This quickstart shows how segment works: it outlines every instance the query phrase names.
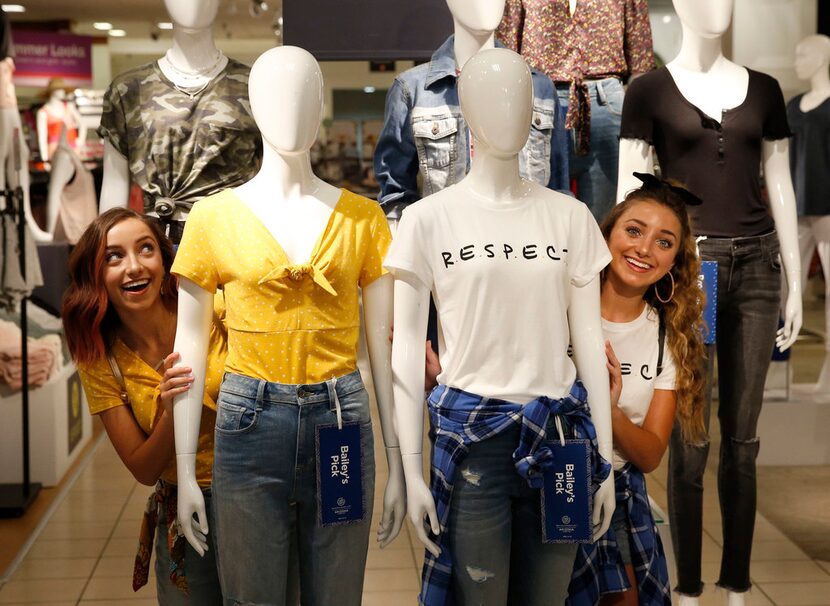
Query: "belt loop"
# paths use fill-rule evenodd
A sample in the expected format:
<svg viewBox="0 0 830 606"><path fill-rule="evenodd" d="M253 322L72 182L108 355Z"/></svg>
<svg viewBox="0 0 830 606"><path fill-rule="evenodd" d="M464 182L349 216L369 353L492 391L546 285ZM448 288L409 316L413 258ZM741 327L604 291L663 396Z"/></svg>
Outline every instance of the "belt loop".
<svg viewBox="0 0 830 606"><path fill-rule="evenodd" d="M338 430L342 430L342 416L340 404L336 389L337 377L333 377L328 381L326 383L329 395L329 399L334 401L337 420Z"/></svg>
<svg viewBox="0 0 830 606"><path fill-rule="evenodd" d="M607 95L604 89L603 81L597 81L596 83L598 99L600 105L607 105Z"/></svg>
<svg viewBox="0 0 830 606"><path fill-rule="evenodd" d="M263 380L259 380L257 386L256 406L261 409L264 398L264 394L267 382Z"/></svg>

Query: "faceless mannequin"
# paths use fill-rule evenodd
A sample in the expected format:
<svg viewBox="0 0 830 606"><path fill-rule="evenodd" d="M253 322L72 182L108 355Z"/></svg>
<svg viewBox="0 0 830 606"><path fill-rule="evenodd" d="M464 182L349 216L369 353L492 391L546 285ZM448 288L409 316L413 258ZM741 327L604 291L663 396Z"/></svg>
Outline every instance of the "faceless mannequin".
<svg viewBox="0 0 830 606"><path fill-rule="evenodd" d="M54 119L58 117L62 120L64 127L77 129L77 135L74 142L74 146L83 146L86 139L87 127L83 124L83 120L74 103L66 99L66 91L61 88L52 91L45 105L38 110L36 115L38 143L40 155L43 162L49 162L57 144L54 140L50 144L49 137L49 117Z"/></svg>
<svg viewBox="0 0 830 606"><path fill-rule="evenodd" d="M309 151L316 138L322 114L323 82L319 66L310 54L296 47L279 47L268 51L259 58L252 69L249 84L252 112L263 136L264 156L261 170L251 181L236 189L237 195L265 225L293 263L308 259L316 238L326 225L340 194L338 190L317 178L311 171ZM181 353L182 363L192 366L195 381L191 390L177 398L174 410L175 434L179 488L179 520L189 520L196 512L202 533L208 531L202 495L195 482L194 465L213 295L187 279L180 279L179 313L175 350ZM405 502L403 477L393 423L389 335L392 311L392 276L383 276L362 290L367 344L390 472L384 500L384 511L378 538L383 547L397 535L403 519ZM187 523L184 530L186 538L201 553L205 544Z"/></svg>
<svg viewBox="0 0 830 606"><path fill-rule="evenodd" d="M795 71L800 79L809 81L810 89L802 95L798 103L798 109L805 114L817 109L830 97L830 75L827 70L830 63L830 38L824 35L813 35L802 40L796 47ZM830 216L816 216L810 211L809 216L799 217L799 241L801 252L802 284L806 289L807 275L814 250L818 247L819 255L825 278L825 307L826 325L830 328ZM827 351L814 392L816 398L826 401L830 399L830 350Z"/></svg>
<svg viewBox="0 0 830 606"><path fill-rule="evenodd" d="M674 0L674 6L681 21L683 36L681 49L677 57L666 66L679 92L689 103L722 125L724 111L741 106L747 98L750 76L748 70L726 59L722 51L722 37L730 23L734 2L718 0ZM802 319L801 296L801 278L797 239L795 198L789 171L788 139L782 138L774 141L762 140L762 160L772 215L777 233L788 290L784 312L784 327L777 332L776 343L782 350L794 343L800 329ZM652 146L644 140L623 138L620 142L619 180L617 200L622 200L626 192L638 186L631 172L653 172ZM727 602L730 606L744 606L745 594L726 590ZM752 438L745 441L729 438L735 442L735 452L750 454ZM697 606L699 598L681 594L678 602L683 606ZM731 465L754 464L754 456L752 461L736 460ZM730 451L729 456L740 456ZM674 549L680 549L676 540ZM690 476L696 472L688 471Z"/></svg>
<svg viewBox="0 0 830 606"><path fill-rule="evenodd" d="M225 68L228 59L215 46L212 29L219 5L219 0L165 0L165 6L173 24L173 45L158 63L164 75L176 86L189 91L197 91L205 86ZM114 207L126 207L129 198L130 178L128 160L107 140L104 147L104 174L101 193L101 212Z"/></svg>
<svg viewBox="0 0 830 606"><path fill-rule="evenodd" d="M474 198L492 206L508 208L532 200L554 205L563 195L534 185L520 177L517 156L528 138L532 102L528 68L518 55L505 49L492 49L478 54L460 78L459 90L463 112L474 136L476 153L470 172L463 180L425 200ZM419 538L433 555L438 555L438 547L429 538L424 527L425 517L435 535L440 531L435 502L423 478L422 455L423 427L423 381L425 364L423 346L427 323L430 289L412 273L398 272L395 279L395 332L392 357L396 411L406 481L409 515ZM602 455L607 458L611 456L611 431L608 380L603 364L603 346L599 310L599 280L596 278L584 287L571 287L568 313L578 373L590 394L590 404ZM600 524L598 532L604 532L609 525L614 506L613 478L609 478L596 493L593 523Z"/></svg>
<svg viewBox="0 0 830 606"><path fill-rule="evenodd" d="M454 48L457 65L460 70L471 57L481 50L494 48L494 33L501 19L504 9L505 0L447 0L447 5L453 17L454 29Z"/></svg>
<svg viewBox="0 0 830 606"><path fill-rule="evenodd" d="M683 42L678 56L666 65L683 97L711 117L720 122L723 110L739 106L746 97L748 82L748 70L724 58L722 50L722 36L731 21L733 1L707 0L698 3L688 0L675 0L674 5L681 22L683 33ZM784 314L784 326L778 333L776 344L784 351L795 342L802 323L801 286L801 272L798 252L795 201L789 169L787 139L763 142L763 168L770 199L770 207L780 242L781 256L788 288ZM621 139L617 201L622 200L627 192L639 186L632 172L653 172L652 147L643 140Z"/></svg>
<svg viewBox="0 0 830 606"><path fill-rule="evenodd" d="M803 112L807 112L815 108L830 96L830 74L828 74L828 64L830 64L830 38L824 35L812 35L802 40L796 48L795 72L800 79L810 81L810 90L801 98L800 107Z"/></svg>

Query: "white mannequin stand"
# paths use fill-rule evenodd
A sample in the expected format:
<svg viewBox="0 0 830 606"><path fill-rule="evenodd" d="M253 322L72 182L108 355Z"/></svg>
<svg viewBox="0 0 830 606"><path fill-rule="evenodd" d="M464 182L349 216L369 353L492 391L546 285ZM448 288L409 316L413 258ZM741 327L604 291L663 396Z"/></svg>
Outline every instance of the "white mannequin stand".
<svg viewBox="0 0 830 606"><path fill-rule="evenodd" d="M485 199L492 205L510 205L526 201L528 197L543 197L546 204L555 204L559 193L534 187L519 176L518 155L529 135L532 101L530 88L517 84L528 79L528 68L518 55L506 49L492 49L480 53L466 68L459 81L459 92L462 110L475 141L475 157L468 175L461 182L433 195ZM433 533L440 532L435 503L423 476L422 452L423 436L423 381L425 365L423 346L427 325L429 290L416 276L400 271L395 277L395 332L392 353L395 403L407 491L409 516L419 538L430 552L437 556L439 547L428 538L424 523L426 517ZM590 405L602 455L609 460L612 454L612 442L609 389L600 319L599 282L598 277L582 288L571 287L568 317L577 370L591 396ZM594 511L595 537L608 529L615 504L613 477L609 477L596 494ZM505 360L505 364L513 364L516 360Z"/></svg>
<svg viewBox="0 0 830 606"><path fill-rule="evenodd" d="M295 47L278 47L265 52L252 67L249 85L252 113L263 135L264 151L262 168L255 177L235 190L277 240L293 263L308 259L317 237L323 230L340 195L339 191L312 174L309 152L316 138L322 115L323 81L319 67L310 53ZM178 482L178 515L180 522L189 520L197 513L199 524L183 524L184 536L200 554L206 545L200 534L208 531L203 498L195 479L195 459L201 412L213 295L186 279L180 279L179 313L174 350L181 354L181 363L192 367L195 380L190 390L175 399L174 418ZM384 509L378 539L383 547L398 535L405 513L405 489L398 445L394 429L389 335L392 317L392 277L386 274L362 291L367 345L389 468L389 478L384 497Z"/></svg>
<svg viewBox="0 0 830 606"><path fill-rule="evenodd" d="M83 119L74 103L66 100L66 92L62 89L57 89L52 92L47 102L36 112L36 121L38 144L41 159L45 164L51 161L48 139L48 115L62 115L64 122L61 136L65 138L64 131L67 126L67 113L78 128L76 142L78 148L82 147L86 140L87 128L83 123ZM49 164L45 165L50 168Z"/></svg>
<svg viewBox="0 0 830 606"><path fill-rule="evenodd" d="M160 70L176 86L186 90L197 90L204 87L226 67L227 59L215 45L212 28L219 6L219 0L164 0L166 8L173 24L173 45L159 61ZM100 208L101 212L117 207L126 207L129 199L130 179L128 161L108 140L104 146L104 169Z"/></svg>
<svg viewBox="0 0 830 606"><path fill-rule="evenodd" d="M722 36L729 26L735 0L672 0L682 26L683 38L679 55L666 66L683 96L707 115L721 122L723 109L735 108L745 100L748 88L749 75L746 69L726 59L722 51ZM770 199L770 206L780 243L781 256L788 288L784 314L784 326L777 332L776 343L781 350L787 350L795 341L802 324L801 273L798 245L796 207L789 166L788 139L775 141L764 141L762 153L764 172ZM621 139L617 201L622 200L627 192L640 185L633 175L635 171L653 173L652 147L643 140ZM745 594L726 591L728 606L745 606ZM679 606L698 606L699 598L679 595Z"/></svg>
<svg viewBox="0 0 830 606"><path fill-rule="evenodd" d="M802 112L808 112L818 107L830 97L830 75L827 70L830 63L830 38L823 35L812 35L803 40L797 45L795 67L798 78L810 81L810 88L801 99L800 108ZM806 288L807 274L814 249L818 248L825 279L825 333L830 329L830 216L816 217L799 217L799 240L802 274L802 286ZM814 391L814 398L824 401L830 401L830 352L827 352Z"/></svg>

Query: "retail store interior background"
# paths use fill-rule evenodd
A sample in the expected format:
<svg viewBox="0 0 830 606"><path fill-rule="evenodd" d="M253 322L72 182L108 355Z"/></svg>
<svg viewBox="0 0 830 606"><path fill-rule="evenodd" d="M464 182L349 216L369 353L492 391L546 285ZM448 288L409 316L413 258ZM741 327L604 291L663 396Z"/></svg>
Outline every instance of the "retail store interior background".
<svg viewBox="0 0 830 606"><path fill-rule="evenodd" d="M32 480L44 486L22 516L0 519L0 604L118 604L156 604L154 579L136 593L131 586L136 537L149 488L139 485L121 463L98 422L87 415L73 372L65 370L29 393ZM751 605L830 605L830 393L825 399L812 394L825 354L825 308L823 274L814 258L804 298L804 328L788 359L771 363L759 431L758 512L753 550ZM261 52L283 41L310 48L319 57L325 81L325 118L312 157L315 173L325 180L373 198L378 194L371 159L383 119L385 94L396 74L426 59L451 31L452 25L447 14L420 38L409 40L409 48L422 48L420 56L370 54L357 46L361 30L374 18L353 8L341 19L324 21L335 26L327 37L314 27L291 29L290 15L308 25L315 11L326 10L324 2L222 0L215 26L216 43L227 56L251 64ZM97 0L21 0L23 12L5 4L14 32L87 37L91 55L89 80L79 97L80 118L89 126L89 138L81 156L100 188L102 144L95 134L103 92L116 74L160 57L171 44L162 0L132 0L120 3ZM806 89L806 83L797 79L793 67L795 45L804 37L816 32L830 35L830 3L813 0L737 0L733 23L726 37L726 54L738 63L775 76L788 99ZM408 522L398 538L382 552L371 542L365 580L364 605L415 605L424 550ZM717 423L712 422L712 453L705 479L703 578L707 585L701 604L720 604L722 599L714 590L721 554L720 513L716 497ZM21 483L21 396L0 383L0 483ZM679 47L680 31L670 0L650 0L655 53L661 63L670 60ZM17 99L31 150L37 150L36 109L43 103L46 84L42 74L17 84ZM66 258L66 247L41 256L47 285L34 295L48 314L56 310L67 277L60 269ZM41 226L47 225L48 171L33 157L31 194L33 215ZM659 507L666 511L666 456L662 465L648 476L649 491ZM376 443L377 487L384 486L387 476L382 441ZM381 0L386 13L420 0ZM375 494L375 516L381 513L383 491ZM315 48L311 35L326 39L327 48ZM665 523L660 534L669 539ZM384 27L406 28L391 22Z"/></svg>

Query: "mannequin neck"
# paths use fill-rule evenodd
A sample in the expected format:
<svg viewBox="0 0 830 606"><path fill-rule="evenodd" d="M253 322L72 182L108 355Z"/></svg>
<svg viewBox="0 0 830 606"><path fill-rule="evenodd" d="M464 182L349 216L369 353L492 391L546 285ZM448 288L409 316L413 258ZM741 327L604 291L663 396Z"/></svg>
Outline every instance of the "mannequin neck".
<svg viewBox="0 0 830 606"><path fill-rule="evenodd" d="M53 93L48 99L47 103L51 108L55 108L62 107L66 103L66 99L55 93Z"/></svg>
<svg viewBox="0 0 830 606"><path fill-rule="evenodd" d="M522 181L519 170L519 162L517 154L506 156L493 154L485 144L476 139L474 144L475 154L469 173L463 182L476 194L492 203L508 205L517 201L522 191Z"/></svg>
<svg viewBox="0 0 830 606"><path fill-rule="evenodd" d="M810 79L810 93L818 95L826 96L830 95L830 72L828 72L828 64L824 63L821 67Z"/></svg>
<svg viewBox="0 0 830 606"><path fill-rule="evenodd" d="M494 32L474 32L465 28L454 19L454 53L458 70L462 68L469 59L481 50L495 48L494 36Z"/></svg>
<svg viewBox="0 0 830 606"><path fill-rule="evenodd" d="M170 61L180 70L195 72L209 68L216 62L218 50L215 45L212 28L194 29L185 28L176 26L173 30L173 44L167 55Z"/></svg>
<svg viewBox="0 0 830 606"><path fill-rule="evenodd" d="M694 72L708 72L721 63L727 61L723 55L722 42L722 35L712 38L702 36L694 32L684 24L682 24L682 43L681 48L677 56L671 63L683 69Z"/></svg>
<svg viewBox="0 0 830 606"><path fill-rule="evenodd" d="M312 171L309 151L294 153L281 153L273 147L266 141L264 141L262 167L252 181L257 181L257 190L265 186L276 200L285 200L314 194L320 187L321 182Z"/></svg>

